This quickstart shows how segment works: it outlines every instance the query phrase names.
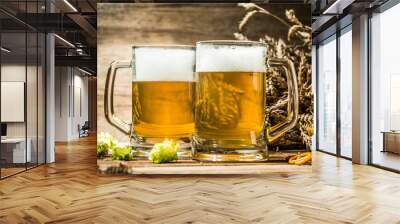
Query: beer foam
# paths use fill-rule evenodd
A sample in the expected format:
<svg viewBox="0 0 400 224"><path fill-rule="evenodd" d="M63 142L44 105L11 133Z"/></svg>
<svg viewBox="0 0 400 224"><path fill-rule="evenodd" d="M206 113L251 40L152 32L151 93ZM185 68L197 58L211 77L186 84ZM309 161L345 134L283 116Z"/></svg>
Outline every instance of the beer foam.
<svg viewBox="0 0 400 224"><path fill-rule="evenodd" d="M196 48L196 72L266 72L266 46L259 43L251 45L252 42L238 42L238 43L226 41L221 41L221 44L216 41L212 41L208 42L198 42Z"/></svg>
<svg viewBox="0 0 400 224"><path fill-rule="evenodd" d="M182 47L140 47L134 47L134 62L135 81L194 81L194 73L195 53L194 48Z"/></svg>

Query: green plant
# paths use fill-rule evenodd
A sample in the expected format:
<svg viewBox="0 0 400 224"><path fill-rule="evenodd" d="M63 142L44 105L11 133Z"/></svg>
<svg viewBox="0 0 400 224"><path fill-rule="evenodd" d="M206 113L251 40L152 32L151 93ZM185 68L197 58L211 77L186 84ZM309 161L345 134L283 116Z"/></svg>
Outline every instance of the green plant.
<svg viewBox="0 0 400 224"><path fill-rule="evenodd" d="M111 151L116 147L118 143L111 135L107 133L101 132L97 137L97 157L99 158L103 158L107 155L109 151Z"/></svg>
<svg viewBox="0 0 400 224"><path fill-rule="evenodd" d="M133 157L131 153L132 149L132 147L128 145L121 147L118 146L113 148L112 153L112 159L115 160L122 160L129 161L133 160Z"/></svg>
<svg viewBox="0 0 400 224"><path fill-rule="evenodd" d="M167 141L165 141L161 143L156 143L153 147L149 155L149 160L150 160L154 163L167 163L178 159L177 153L179 144L173 141L165 140Z"/></svg>
<svg viewBox="0 0 400 224"><path fill-rule="evenodd" d="M98 143L97 146L97 157L101 159L105 157L108 153L109 147L107 144L103 143Z"/></svg>

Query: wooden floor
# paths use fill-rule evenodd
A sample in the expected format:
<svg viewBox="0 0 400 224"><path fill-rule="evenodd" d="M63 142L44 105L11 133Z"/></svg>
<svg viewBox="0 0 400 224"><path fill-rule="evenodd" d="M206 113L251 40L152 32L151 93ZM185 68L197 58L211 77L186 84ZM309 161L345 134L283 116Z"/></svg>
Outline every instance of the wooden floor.
<svg viewBox="0 0 400 224"><path fill-rule="evenodd" d="M386 167L397 170L400 170L400 155L390 152L382 152L379 150L374 150L373 155L373 163L378 165Z"/></svg>
<svg viewBox="0 0 400 224"><path fill-rule="evenodd" d="M276 174L253 176L187 176L183 177L171 176L143 176L139 177L125 176L100 176L96 174L95 138L87 138L81 141L57 145L57 163L40 167L0 181L0 223L172 223L316 223L400 223L400 175L368 166L353 165L348 161L320 153L315 153L314 162L314 172L310 174Z"/></svg>
<svg viewBox="0 0 400 224"><path fill-rule="evenodd" d="M5 177L21 172L25 171L26 170L25 167L21 168L22 167L13 168L15 167L9 168L11 167L3 168L5 167L1 168L1 176L2 178Z"/></svg>

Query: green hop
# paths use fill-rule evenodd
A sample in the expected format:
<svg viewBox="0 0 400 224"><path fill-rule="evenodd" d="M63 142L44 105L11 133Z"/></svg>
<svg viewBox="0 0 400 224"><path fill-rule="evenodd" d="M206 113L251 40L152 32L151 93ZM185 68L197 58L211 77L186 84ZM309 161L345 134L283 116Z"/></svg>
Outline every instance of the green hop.
<svg viewBox="0 0 400 224"><path fill-rule="evenodd" d="M103 158L107 155L109 151L111 151L117 146L118 142L118 141L114 139L111 135L107 133L101 132L97 137L97 157L99 158Z"/></svg>
<svg viewBox="0 0 400 224"><path fill-rule="evenodd" d="M113 138L113 136L108 133L100 132L102 133L98 134L97 139L98 144L105 144L111 149L117 146L118 145L118 141L117 140Z"/></svg>
<svg viewBox="0 0 400 224"><path fill-rule="evenodd" d="M131 153L132 147L128 145L124 146L121 147L119 146L114 147L112 153L112 159L115 160L122 160L129 161L133 160L133 157Z"/></svg>
<svg viewBox="0 0 400 224"><path fill-rule="evenodd" d="M179 144L173 141L167 140L163 141L165 142L160 143L156 143L153 147L149 155L149 160L150 160L154 163L160 164L161 163L167 163L178 159L177 153Z"/></svg>
<svg viewBox="0 0 400 224"><path fill-rule="evenodd" d="M98 143L97 146L97 157L101 159L105 157L108 153L108 149L109 149L108 145L104 143Z"/></svg>

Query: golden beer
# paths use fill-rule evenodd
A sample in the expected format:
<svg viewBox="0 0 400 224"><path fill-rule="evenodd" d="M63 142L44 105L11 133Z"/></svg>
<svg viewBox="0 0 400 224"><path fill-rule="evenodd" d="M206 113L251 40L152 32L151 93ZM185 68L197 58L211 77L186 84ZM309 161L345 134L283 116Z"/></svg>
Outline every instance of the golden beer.
<svg viewBox="0 0 400 224"><path fill-rule="evenodd" d="M188 81L134 81L132 84L132 110L133 130L136 135L146 138L153 138L153 141L160 142L166 139L180 140L184 138L189 139L194 131L194 116L193 112L194 90L194 82Z"/></svg>
<svg viewBox="0 0 400 224"><path fill-rule="evenodd" d="M135 156L144 157L148 157L150 151L156 143L160 143L166 140L175 140L179 145L178 157L185 158L191 156L191 137L194 132L194 100L195 78L194 66L195 64L195 51L194 46L174 45L136 45L132 47L132 57L130 61L115 61L110 64L109 70L106 81L105 108L105 114L108 121L114 126L129 136L130 142L135 150ZM114 112L113 97L114 91L114 82L118 69L130 68L132 72L132 123L126 121L118 117Z"/></svg>
<svg viewBox="0 0 400 224"><path fill-rule="evenodd" d="M199 72L196 96L196 114L195 118L196 130L196 134L199 138L208 139L213 139L221 148L247 148L257 144L257 138L263 134L264 125L265 85L265 73L257 72Z"/></svg>
<svg viewBox="0 0 400 224"><path fill-rule="evenodd" d="M296 76L292 63L286 59L267 58L267 45L259 42L245 41L232 41L216 40L214 41L201 41L196 43L196 72L197 78L195 98L195 131L192 141L194 158L203 161L216 161L237 162L242 161L251 162L268 160L267 143L275 141L296 125L298 110L298 96ZM283 122L271 127L266 127L265 103L266 99L266 81L267 61L269 66L280 67L285 71L288 84L288 118Z"/></svg>

